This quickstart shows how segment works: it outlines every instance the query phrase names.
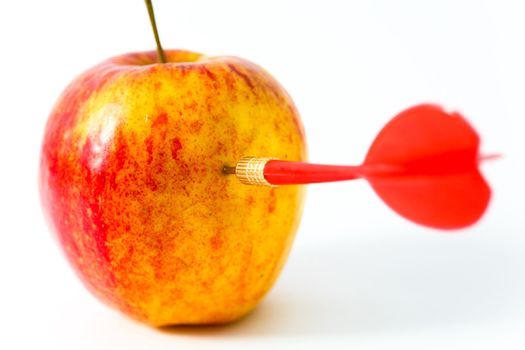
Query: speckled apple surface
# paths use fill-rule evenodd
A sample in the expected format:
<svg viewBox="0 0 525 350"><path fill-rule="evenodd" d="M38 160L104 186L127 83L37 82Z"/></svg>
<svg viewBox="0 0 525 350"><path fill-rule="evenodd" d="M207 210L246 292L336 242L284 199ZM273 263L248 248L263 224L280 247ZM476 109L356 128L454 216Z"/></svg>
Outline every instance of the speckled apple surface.
<svg viewBox="0 0 525 350"><path fill-rule="evenodd" d="M306 160L304 132L299 116L290 98L280 85L263 69L242 59L231 57L210 58L192 52L171 50L166 52L169 64L155 64L155 52L136 53L115 57L92 68L73 81L58 100L49 118L44 137L40 169L40 188L45 213L69 260L83 281L96 296L134 318L155 325L223 323L237 319L252 310L274 283L288 255L302 213L303 189L297 186L274 188L241 185L235 177L222 175L221 170L225 164L232 165L244 155L270 156L291 160Z"/></svg>

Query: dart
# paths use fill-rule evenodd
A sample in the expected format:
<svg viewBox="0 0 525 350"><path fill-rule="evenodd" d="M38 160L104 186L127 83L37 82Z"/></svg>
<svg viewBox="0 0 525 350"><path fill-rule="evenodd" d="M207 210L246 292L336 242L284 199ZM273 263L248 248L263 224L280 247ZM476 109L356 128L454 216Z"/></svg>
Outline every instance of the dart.
<svg viewBox="0 0 525 350"><path fill-rule="evenodd" d="M437 105L423 104L408 109L395 116L379 133L372 144L362 164L357 166L323 165L281 160L268 157L243 157L234 167L226 165L222 171L226 174L235 174L242 184L269 186L308 184L359 179L366 179L377 194L390 208L403 217L417 224L439 229L458 229L471 225L480 219L486 210L491 196L490 188L479 170L479 165L482 161L497 158L498 154L483 156L479 154L480 137L463 116L456 112L448 113Z"/></svg>

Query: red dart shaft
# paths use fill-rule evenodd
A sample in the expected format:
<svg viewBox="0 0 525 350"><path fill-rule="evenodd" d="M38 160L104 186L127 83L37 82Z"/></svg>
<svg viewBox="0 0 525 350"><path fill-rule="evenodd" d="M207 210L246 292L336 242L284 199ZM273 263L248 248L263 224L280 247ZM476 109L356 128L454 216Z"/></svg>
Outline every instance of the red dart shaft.
<svg viewBox="0 0 525 350"><path fill-rule="evenodd" d="M399 167L384 165L371 165L349 166L326 165L276 160L270 160L265 164L263 173L265 178L270 184L275 185L303 184L329 182L349 180L365 177L369 175L391 174L402 169Z"/></svg>

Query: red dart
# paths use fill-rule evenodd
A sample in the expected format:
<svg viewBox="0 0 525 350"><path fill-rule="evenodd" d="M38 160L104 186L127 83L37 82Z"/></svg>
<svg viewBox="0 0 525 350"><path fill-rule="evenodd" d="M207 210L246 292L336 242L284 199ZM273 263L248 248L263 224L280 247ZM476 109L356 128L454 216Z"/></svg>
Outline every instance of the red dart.
<svg viewBox="0 0 525 350"><path fill-rule="evenodd" d="M398 214L418 224L441 229L456 229L468 226L478 221L487 208L491 194L489 186L478 169L479 162L498 156L479 156L480 138L476 132L458 112L447 113L440 106L425 104L407 109L396 116L384 127L373 142L363 163L358 166L345 166L323 165L279 160L267 158L243 157L235 167L225 167L223 172L236 175L242 183L271 186L328 182L363 178L367 180L381 199Z"/></svg>

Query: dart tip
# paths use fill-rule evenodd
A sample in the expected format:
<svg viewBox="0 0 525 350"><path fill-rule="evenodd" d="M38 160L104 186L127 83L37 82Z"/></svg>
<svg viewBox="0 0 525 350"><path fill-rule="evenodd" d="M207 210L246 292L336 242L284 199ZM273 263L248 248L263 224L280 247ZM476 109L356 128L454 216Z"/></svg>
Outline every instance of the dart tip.
<svg viewBox="0 0 525 350"><path fill-rule="evenodd" d="M222 173L226 175L231 175L236 174L236 167L227 166L225 165L222 170Z"/></svg>

